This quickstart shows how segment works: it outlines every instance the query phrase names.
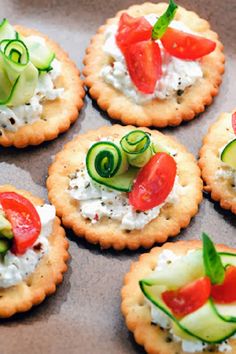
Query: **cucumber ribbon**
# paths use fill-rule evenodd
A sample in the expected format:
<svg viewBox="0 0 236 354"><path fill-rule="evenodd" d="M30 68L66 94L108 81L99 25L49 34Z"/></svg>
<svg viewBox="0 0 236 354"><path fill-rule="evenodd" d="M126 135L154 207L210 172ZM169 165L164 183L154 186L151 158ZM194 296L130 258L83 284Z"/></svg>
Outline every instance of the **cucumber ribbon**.
<svg viewBox="0 0 236 354"><path fill-rule="evenodd" d="M126 155L117 145L111 142L106 141L102 141L96 143L91 146L87 154L86 159L86 165L89 176L95 181L101 184L111 188L123 191L130 191L132 186L133 181L137 173L137 169L131 168L128 171L128 163Z"/></svg>
<svg viewBox="0 0 236 354"><path fill-rule="evenodd" d="M136 167L142 167L148 162L151 157L153 152L152 147L151 140L149 134L141 130L135 130L133 131L132 131L126 135L121 139L120 144L123 150L127 155L129 164Z"/></svg>
<svg viewBox="0 0 236 354"><path fill-rule="evenodd" d="M39 72L44 71L48 71L51 67L51 63L55 56L53 52L47 47L43 40L42 41L34 37L24 38L18 34L5 18L0 25L0 105L15 106L23 104L28 102L34 94L38 81Z"/></svg>

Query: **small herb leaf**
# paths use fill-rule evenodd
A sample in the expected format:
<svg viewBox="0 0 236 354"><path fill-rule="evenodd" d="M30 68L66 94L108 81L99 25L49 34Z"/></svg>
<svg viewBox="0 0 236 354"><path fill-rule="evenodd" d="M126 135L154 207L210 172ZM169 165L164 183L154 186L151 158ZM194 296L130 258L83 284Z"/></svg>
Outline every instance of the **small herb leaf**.
<svg viewBox="0 0 236 354"><path fill-rule="evenodd" d="M207 234L203 233L202 235L203 245L203 258L206 276L210 278L212 284L219 284L223 283L225 274L225 272L220 256L217 252L213 242L211 240Z"/></svg>
<svg viewBox="0 0 236 354"><path fill-rule="evenodd" d="M169 3L169 5L165 13L160 17L159 18L155 24L152 31L152 39L154 40L159 39L163 36L174 17L178 7L175 3L174 0L170 0Z"/></svg>

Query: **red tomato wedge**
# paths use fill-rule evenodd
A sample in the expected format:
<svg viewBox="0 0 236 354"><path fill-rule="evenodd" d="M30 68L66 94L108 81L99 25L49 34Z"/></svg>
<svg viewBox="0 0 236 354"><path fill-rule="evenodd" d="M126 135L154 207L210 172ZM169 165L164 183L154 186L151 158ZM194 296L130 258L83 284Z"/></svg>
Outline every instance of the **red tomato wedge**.
<svg viewBox="0 0 236 354"><path fill-rule="evenodd" d="M222 284L218 285L212 285L212 288L211 295L214 301L218 303L231 303L236 301L236 267L234 266L228 266L226 270L224 282Z"/></svg>
<svg viewBox="0 0 236 354"><path fill-rule="evenodd" d="M169 27L163 36L162 35L161 41L164 47L169 54L178 58L188 60L195 60L200 58L211 53L211 52L215 50L216 46L215 42L206 38L194 35L175 29Z"/></svg>
<svg viewBox="0 0 236 354"><path fill-rule="evenodd" d="M199 308L203 306L208 299L210 295L211 289L211 283L209 277L203 277L183 287L176 291L167 291L162 294L162 298L164 302L171 310L176 317L183 317L195 311Z"/></svg>
<svg viewBox="0 0 236 354"><path fill-rule="evenodd" d="M12 251L17 254L23 254L28 248L32 246L38 237L40 233L41 229L41 222L38 214L35 208L31 202L27 199L20 195L14 192L4 192L0 194L0 203L4 211L7 218L12 226L14 238L13 239L13 244Z"/></svg>
<svg viewBox="0 0 236 354"><path fill-rule="evenodd" d="M160 79L162 72L162 62L160 49L158 44L152 40L148 40L132 44L125 52L125 57L127 66L131 79L138 90L146 94L151 94L154 92L157 80Z"/></svg>
<svg viewBox="0 0 236 354"><path fill-rule="evenodd" d="M154 155L144 167L140 169L135 182L131 191L129 194L129 203L137 210L141 211L145 211L150 209L163 203L171 191L173 187L176 175L177 166L174 158L166 153L162 152Z"/></svg>
<svg viewBox="0 0 236 354"><path fill-rule="evenodd" d="M124 54L126 49L131 45L131 44L150 39L151 37L152 31L152 27L147 20L143 17L134 18L126 13L123 13L120 18L119 23L118 30L116 36L116 42L118 46L123 53Z"/></svg>
<svg viewBox="0 0 236 354"><path fill-rule="evenodd" d="M236 113L235 111L232 115L232 125L235 135L236 133Z"/></svg>

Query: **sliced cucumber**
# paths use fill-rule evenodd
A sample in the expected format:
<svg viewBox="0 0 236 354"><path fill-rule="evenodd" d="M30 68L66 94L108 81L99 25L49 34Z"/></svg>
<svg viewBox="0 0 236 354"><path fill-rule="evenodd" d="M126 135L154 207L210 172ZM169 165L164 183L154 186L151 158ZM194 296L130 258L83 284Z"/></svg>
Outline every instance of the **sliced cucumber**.
<svg viewBox="0 0 236 354"><path fill-rule="evenodd" d="M190 339L189 335L190 336L207 343L213 344L220 343L231 336L236 332L236 323L227 322L220 318L214 308L211 301L209 301L203 306L201 308L179 320L172 314L170 310L165 304L162 299L161 295L163 291L168 290L168 287L161 286L157 285L151 285L144 280L141 280L140 283L141 290L149 301L156 306L166 314L174 323L173 328L174 334L184 339Z"/></svg>
<svg viewBox="0 0 236 354"><path fill-rule="evenodd" d="M215 310L220 318L227 322L236 322L236 303L230 304L217 304L213 302L213 306L215 307ZM236 266L236 254L230 253L226 253L220 252L221 259L224 266L224 267L228 267L226 266L231 265Z"/></svg>
<svg viewBox="0 0 236 354"><path fill-rule="evenodd" d="M55 57L55 53L46 45L44 40L40 38L33 36L29 37L24 38L24 41L29 51L30 59L30 60L35 66L38 70L43 71L49 71L51 68L51 64Z"/></svg>
<svg viewBox="0 0 236 354"><path fill-rule="evenodd" d="M86 167L89 175L92 179L98 183L114 189L127 192L130 191L134 180L138 172L137 168L130 168L128 171L128 163L126 155L117 145L111 142L102 141L92 145L89 150L86 157Z"/></svg>
<svg viewBox="0 0 236 354"><path fill-rule="evenodd" d="M8 250L9 250L11 246L11 242L7 239L0 239L0 255L5 255Z"/></svg>
<svg viewBox="0 0 236 354"><path fill-rule="evenodd" d="M113 177L109 178L105 178L99 177L97 181L95 178L93 178L96 182L105 186L119 191L126 192L130 192L132 188L133 182L136 177L138 172L138 168L134 168L130 167L129 170L122 174L121 175L117 175Z"/></svg>
<svg viewBox="0 0 236 354"><path fill-rule="evenodd" d="M203 276L204 276L204 268L203 263L202 250L197 250L190 253L185 256L175 260L173 263L168 264L162 269L155 271L154 276L147 279L145 279L145 283L149 285L164 285L174 290L183 286Z"/></svg>
<svg viewBox="0 0 236 354"><path fill-rule="evenodd" d="M138 167L143 167L150 159L152 157L153 151L151 147L151 140L149 134L141 130L135 130L133 131L132 131L126 135L121 139L120 144L122 148L127 155L128 157L128 161L131 166Z"/></svg>
<svg viewBox="0 0 236 354"><path fill-rule="evenodd" d="M221 153L221 157L220 155L221 160L229 166L234 169L236 169L236 138L235 138L232 140L226 145Z"/></svg>
<svg viewBox="0 0 236 354"><path fill-rule="evenodd" d="M17 38L17 33L14 29L9 23L7 19L3 19L3 20L0 25L0 41L4 40L5 39L13 39Z"/></svg>

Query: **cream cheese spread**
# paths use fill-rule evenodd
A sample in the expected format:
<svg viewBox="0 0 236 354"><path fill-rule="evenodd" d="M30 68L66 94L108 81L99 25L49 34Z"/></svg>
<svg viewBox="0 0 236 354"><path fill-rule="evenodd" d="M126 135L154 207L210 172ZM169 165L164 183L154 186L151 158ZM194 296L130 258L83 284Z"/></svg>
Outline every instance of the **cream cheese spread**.
<svg viewBox="0 0 236 354"><path fill-rule="evenodd" d="M28 248L26 252L22 255L16 255L9 251L6 254L2 260L0 260L0 288L7 288L15 285L19 283L32 273L34 271L40 260L44 255L48 253L49 249L49 245L48 238L52 230L53 222L55 218L55 207L50 205L45 204L45 205L35 207L38 213L41 221L42 228L39 236L32 247Z"/></svg>
<svg viewBox="0 0 236 354"><path fill-rule="evenodd" d="M174 335L171 328L171 321L169 317L162 311L152 304L150 301L146 300L150 306L152 322L169 331L170 335L170 339L176 342L181 342L183 352L189 353L202 352L211 349L211 345L208 344L193 338L193 340L189 340L183 339L178 336ZM166 267L170 262L174 263L176 260L181 258L181 256L178 256L173 252L169 250L165 250L158 256L158 263L156 268L152 274L152 277L155 277L155 271L158 272ZM227 340L222 343L217 345L217 350L220 352L225 352L232 351L232 348ZM188 251L192 252L193 250Z"/></svg>
<svg viewBox="0 0 236 354"><path fill-rule="evenodd" d="M167 99L177 93L181 93L188 87L194 84L199 79L203 77L203 73L199 61L182 60L168 54L162 45L160 40L157 41L161 50L162 62L162 77L157 82L154 94L146 94L139 92L132 82L128 72L124 57L118 46L117 47L115 36L119 25L112 25L107 28L105 42L103 48L104 52L112 58L113 60L112 64L104 66L99 75L104 79L106 83L110 84L138 104L142 104L155 98L162 99ZM170 27L172 27L185 32L192 33L188 27L179 21L172 21ZM155 14L150 14L145 17L151 25L155 24L157 17Z"/></svg>
<svg viewBox="0 0 236 354"><path fill-rule="evenodd" d="M128 230L141 229L152 220L158 216L163 205L167 203L176 203L181 192L183 191L178 181L178 177L176 177L174 186L171 192L165 201L161 205L144 212L136 212L129 203L127 193L116 191L95 183L89 176L85 168L76 172L70 181L69 187L69 191L72 198L78 200L80 203L80 212L83 217L90 219L92 223L100 222L98 221L104 217L107 217L120 222L120 228Z"/></svg>
<svg viewBox="0 0 236 354"><path fill-rule="evenodd" d="M25 104L19 105L20 106L11 107L0 105L0 129L8 130L15 132L20 127L27 124L30 124L37 120L41 117L43 110L43 100L54 100L61 97L64 91L64 88L55 88L54 81L60 76L61 72L61 63L56 59L54 59L51 65L53 69L47 73L39 73L38 84L34 94L30 101ZM44 38L37 37L39 39L44 42Z"/></svg>

